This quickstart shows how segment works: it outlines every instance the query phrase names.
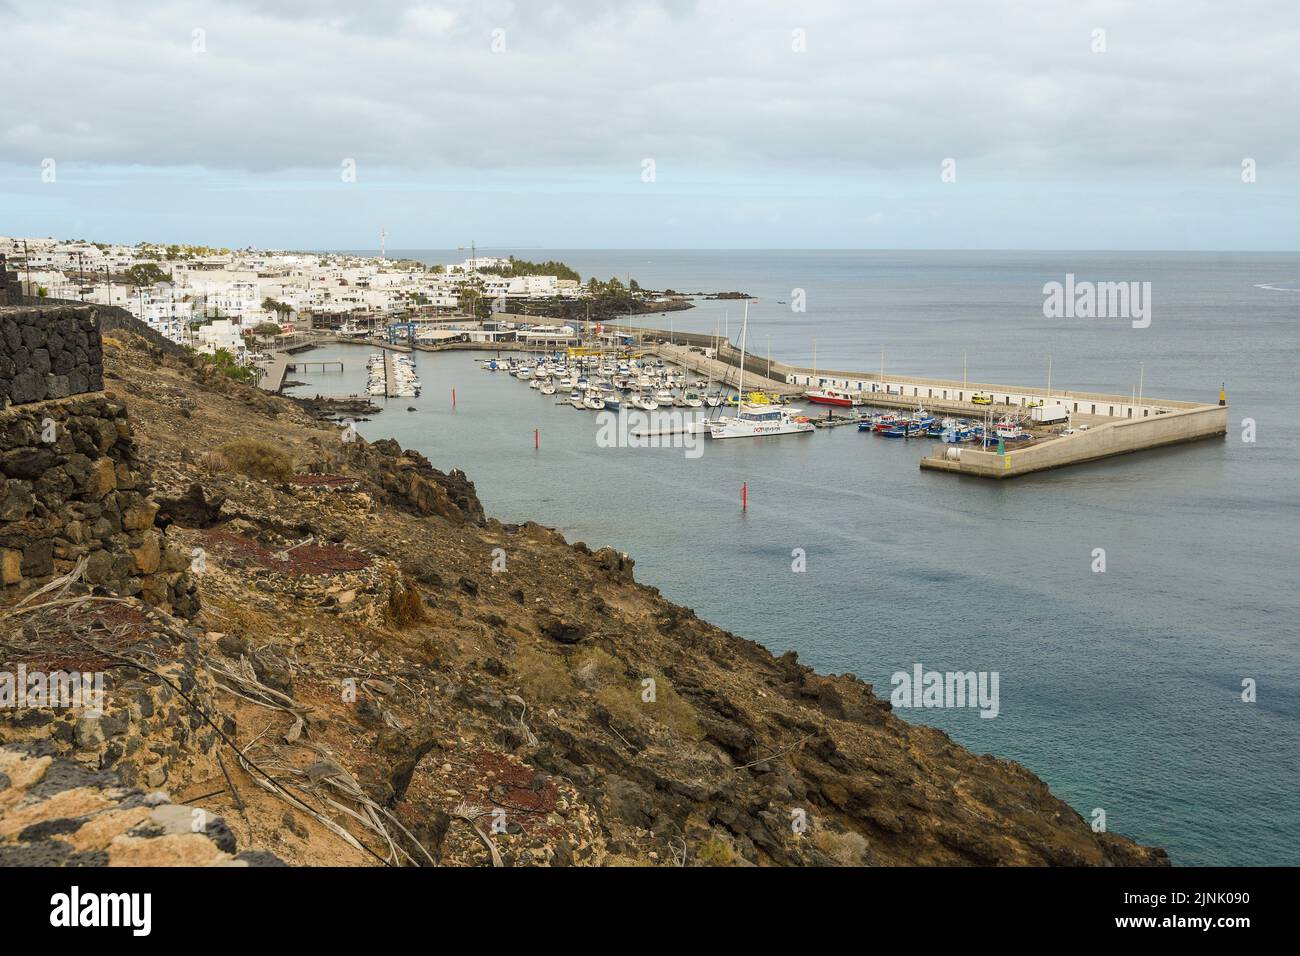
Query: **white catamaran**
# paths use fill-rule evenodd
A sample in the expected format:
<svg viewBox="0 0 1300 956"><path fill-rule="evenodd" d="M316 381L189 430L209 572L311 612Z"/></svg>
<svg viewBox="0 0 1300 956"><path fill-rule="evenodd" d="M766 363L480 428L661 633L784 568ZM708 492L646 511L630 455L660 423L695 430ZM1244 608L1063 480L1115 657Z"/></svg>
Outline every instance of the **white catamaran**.
<svg viewBox="0 0 1300 956"><path fill-rule="evenodd" d="M724 416L710 421L708 425L711 437L717 439L770 436L813 432L815 427L807 418L795 415L792 411L782 406L766 404L751 404L744 401L743 378L747 323L748 302L746 302L745 316L742 328L738 388L737 411L735 416Z"/></svg>

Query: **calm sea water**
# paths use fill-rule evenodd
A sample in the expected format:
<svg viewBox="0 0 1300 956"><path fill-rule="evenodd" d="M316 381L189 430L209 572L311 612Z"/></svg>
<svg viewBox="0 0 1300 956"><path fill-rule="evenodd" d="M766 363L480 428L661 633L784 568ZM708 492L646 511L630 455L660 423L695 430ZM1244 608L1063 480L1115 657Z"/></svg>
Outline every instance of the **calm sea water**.
<svg viewBox="0 0 1300 956"><path fill-rule="evenodd" d="M1146 395L1212 401L1225 382L1231 407L1229 437L996 484L919 471L926 444L894 442L842 428L780 439L709 444L695 461L674 449L598 449L595 416L561 406L503 374L484 373L466 352L417 356L426 391L420 399L395 399L360 431L420 449L439 467L466 469L489 512L505 520L536 519L594 546L612 544L637 558L637 577L712 621L829 672L853 671L888 697L892 673L913 669L998 671L1001 714L983 720L976 710L900 710L909 719L941 727L966 747L1023 762L1086 817L1103 807L1109 829L1167 848L1178 864L1300 864L1300 607L1297 578L1300 256L1290 255L499 250L567 262L586 275L634 277L646 288L751 292L750 345L759 353L811 364L815 337L818 366L868 370L887 370L960 378L964 351L971 380L1045 385L1050 354L1055 388L1130 393L1142 372ZM1150 281L1154 303L1152 325L1139 331L1123 320L1046 320L1041 285L1068 274L1097 281ZM304 376L306 393L344 394L363 390L365 348L341 346L312 356L344 358L345 372ZM720 323L738 338L738 303L710 302L670 318L676 329L711 332ZM420 252L426 262L453 262L466 253ZM1257 442L1240 440L1244 418L1256 420ZM1257 683L1257 703L1240 701L1246 678ZM807 552L807 572L791 571L795 548ZM1091 571L1096 547L1106 549L1106 573ZM749 483L749 511L738 508L741 482ZM801 288L807 312L790 311Z"/></svg>

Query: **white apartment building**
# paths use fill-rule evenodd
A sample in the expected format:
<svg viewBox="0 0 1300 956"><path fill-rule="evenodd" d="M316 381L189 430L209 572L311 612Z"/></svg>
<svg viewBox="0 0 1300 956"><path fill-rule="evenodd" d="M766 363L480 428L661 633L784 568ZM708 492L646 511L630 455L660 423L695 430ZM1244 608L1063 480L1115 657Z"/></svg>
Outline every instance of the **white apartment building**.
<svg viewBox="0 0 1300 956"><path fill-rule="evenodd" d="M244 360L244 349L243 330L240 325L228 319L216 319L206 325L196 328L193 333L194 345L199 351L211 354L220 349L225 349L233 355L241 365Z"/></svg>

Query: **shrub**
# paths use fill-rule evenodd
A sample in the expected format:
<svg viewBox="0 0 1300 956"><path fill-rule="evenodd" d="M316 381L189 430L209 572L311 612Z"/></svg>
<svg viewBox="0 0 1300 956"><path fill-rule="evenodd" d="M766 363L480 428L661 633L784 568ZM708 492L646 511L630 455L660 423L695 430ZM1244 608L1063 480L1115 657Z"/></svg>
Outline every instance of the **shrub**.
<svg viewBox="0 0 1300 956"><path fill-rule="evenodd" d="M644 717L687 738L699 740L705 736L698 724L693 708L677 693L666 677L656 671L629 677L626 666L605 651L593 647L588 649L576 663L576 676L588 687L594 689L597 700L616 718L626 724L635 725ZM642 681L648 677L654 680L654 701L643 701L644 687Z"/></svg>
<svg viewBox="0 0 1300 956"><path fill-rule="evenodd" d="M731 866L735 861L735 853L730 845L720 837L713 836L699 847L696 853L696 858L700 866L711 867L718 867Z"/></svg>
<svg viewBox="0 0 1300 956"><path fill-rule="evenodd" d="M293 475L293 459L288 453L268 442L252 439L241 439L222 445L208 456L209 465L215 469L233 472L251 477L272 480L285 479Z"/></svg>
<svg viewBox="0 0 1300 956"><path fill-rule="evenodd" d="M574 690L573 682L565 661L557 655L528 645L520 645L516 650L513 661L520 694L531 706L536 705L557 703L571 698Z"/></svg>
<svg viewBox="0 0 1300 956"><path fill-rule="evenodd" d="M856 832L848 831L840 833L823 830L813 835L813 843L826 855L842 866L864 866L868 848L867 840Z"/></svg>
<svg viewBox="0 0 1300 956"><path fill-rule="evenodd" d="M424 605L414 581L410 577L403 575L392 583L389 594L387 618L390 624L397 627L405 627L427 620Z"/></svg>

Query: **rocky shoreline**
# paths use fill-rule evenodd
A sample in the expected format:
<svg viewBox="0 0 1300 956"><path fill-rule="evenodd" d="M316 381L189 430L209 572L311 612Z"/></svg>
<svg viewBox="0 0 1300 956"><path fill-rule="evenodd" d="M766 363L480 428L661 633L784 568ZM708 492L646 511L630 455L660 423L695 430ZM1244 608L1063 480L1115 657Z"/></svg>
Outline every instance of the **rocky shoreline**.
<svg viewBox="0 0 1300 956"><path fill-rule="evenodd" d="M969 753L938 730L901 721L873 688L852 675L825 675L710 624L636 580L630 556L571 542L540 524L504 524L485 514L468 475L440 470L394 441L348 441L299 402L260 393L183 358L167 356L126 332L104 337L108 388L124 392L135 446L156 495L166 547L205 557L193 579L198 607L189 622L137 598L127 599L145 619L119 653L165 674L170 660L204 696L150 701L195 722L187 738L160 746L168 727L110 698L108 726L65 742L56 755L102 773L141 772L175 804L197 803L226 822L235 846L220 838L220 858L351 865L1167 865L1165 852L1093 828L1030 771L1011 761ZM40 727L17 728L0 714L0 742L38 746ZM0 853L5 846L4 815L29 798L13 796L0 779ZM130 750L158 758L123 762Z"/></svg>

